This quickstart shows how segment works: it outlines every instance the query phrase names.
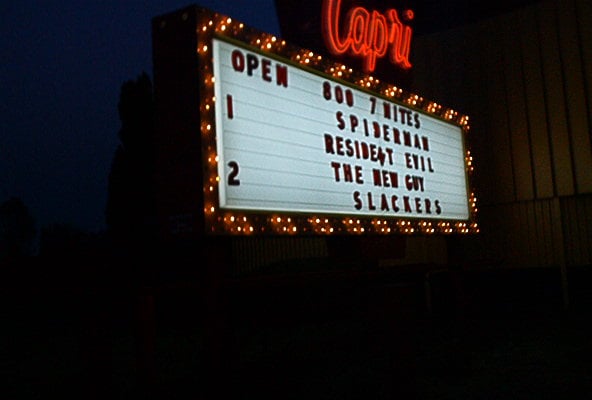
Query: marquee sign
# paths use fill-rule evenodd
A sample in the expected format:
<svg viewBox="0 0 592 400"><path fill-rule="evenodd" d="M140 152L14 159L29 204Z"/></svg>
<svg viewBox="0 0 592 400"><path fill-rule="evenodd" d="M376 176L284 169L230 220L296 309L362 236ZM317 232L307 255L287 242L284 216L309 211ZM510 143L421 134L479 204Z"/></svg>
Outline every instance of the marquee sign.
<svg viewBox="0 0 592 400"><path fill-rule="evenodd" d="M204 212L207 231L214 234L244 234L419 233L471 233L479 231L476 222L476 199L470 189L471 157L464 140L468 129L468 117L398 88L299 48L291 46L272 35L257 32L229 18L217 15L209 16L198 29L198 53L203 66L200 70L203 86L201 96L201 138L204 157Z"/></svg>

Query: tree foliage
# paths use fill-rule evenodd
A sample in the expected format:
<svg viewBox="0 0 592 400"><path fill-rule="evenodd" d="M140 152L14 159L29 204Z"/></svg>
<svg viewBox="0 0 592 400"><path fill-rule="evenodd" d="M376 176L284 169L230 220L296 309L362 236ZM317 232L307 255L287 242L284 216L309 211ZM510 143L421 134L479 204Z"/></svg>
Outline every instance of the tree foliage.
<svg viewBox="0 0 592 400"><path fill-rule="evenodd" d="M8 200L0 204L0 259L15 258L31 255L33 244L36 234L36 228L34 219L26 206L20 198L13 197Z"/></svg>
<svg viewBox="0 0 592 400"><path fill-rule="evenodd" d="M55 223L42 227L40 234L39 247L39 255L45 258L52 258L71 259L78 258L79 260L95 254L100 243L100 238L99 234L93 234L86 232L66 223Z"/></svg>
<svg viewBox="0 0 592 400"><path fill-rule="evenodd" d="M135 241L143 241L153 230L153 223L155 212L154 176L155 172L154 125L154 106L152 82L147 74L143 73L135 80L126 81L122 86L118 108L121 125L118 136L120 140L113 159L108 181L108 198L106 208L106 222L109 235L119 243L125 245Z"/></svg>

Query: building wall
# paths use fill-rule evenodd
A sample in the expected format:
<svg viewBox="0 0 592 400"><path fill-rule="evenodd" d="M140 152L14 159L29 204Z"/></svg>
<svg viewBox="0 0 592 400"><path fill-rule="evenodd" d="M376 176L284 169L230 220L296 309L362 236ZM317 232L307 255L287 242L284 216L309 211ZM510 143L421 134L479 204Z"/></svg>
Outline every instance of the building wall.
<svg viewBox="0 0 592 400"><path fill-rule="evenodd" d="M459 28L413 39L414 87L422 97L440 102L470 116L471 127L469 143L474 156L481 231L479 238L468 238L462 243L466 260L475 264L481 263L512 266L592 265L592 145L592 3L586 0L541 1L510 13Z"/></svg>

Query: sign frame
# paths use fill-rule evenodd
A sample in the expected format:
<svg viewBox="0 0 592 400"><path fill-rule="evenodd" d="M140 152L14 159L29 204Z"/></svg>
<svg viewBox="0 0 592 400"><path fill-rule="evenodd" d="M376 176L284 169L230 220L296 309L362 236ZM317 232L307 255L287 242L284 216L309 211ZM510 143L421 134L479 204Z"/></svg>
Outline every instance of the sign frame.
<svg viewBox="0 0 592 400"><path fill-rule="evenodd" d="M363 72L355 71L345 65L315 54L311 51L291 45L271 34L263 33L229 17L204 10L198 13L197 24L197 51L200 67L200 131L203 163L203 206L205 233L217 235L279 235L384 234L469 234L478 233L476 197L472 186L473 162L466 137L469 131L468 116L390 84L382 82ZM217 140L216 107L222 107L223 100L215 97L216 78L214 74L213 40L221 40L259 55L311 73L330 81L363 92L380 99L459 127L463 144L468 217L461 220L413 217L406 215L372 216L348 215L328 213L306 213L274 211L221 209L219 201L220 187L222 179L219 175Z"/></svg>

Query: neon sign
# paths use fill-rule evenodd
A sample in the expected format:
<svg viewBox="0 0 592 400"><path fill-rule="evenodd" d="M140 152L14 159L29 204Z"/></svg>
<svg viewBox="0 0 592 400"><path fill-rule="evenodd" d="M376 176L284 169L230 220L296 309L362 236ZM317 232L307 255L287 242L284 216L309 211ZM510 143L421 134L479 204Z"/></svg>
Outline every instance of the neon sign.
<svg viewBox="0 0 592 400"><path fill-rule="evenodd" d="M384 14L374 10L370 11L360 6L351 8L346 17L342 32L340 25L341 0L323 0L322 23L323 35L328 50L334 55L342 55L348 52L352 55L364 58L364 72L369 73L375 70L377 59L384 57L388 52L391 63L403 69L411 68L409 57L412 28L402 23L397 10L389 9ZM412 10L405 10L404 15L406 20L413 20L414 14Z"/></svg>

